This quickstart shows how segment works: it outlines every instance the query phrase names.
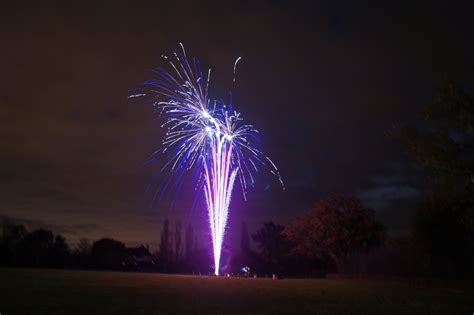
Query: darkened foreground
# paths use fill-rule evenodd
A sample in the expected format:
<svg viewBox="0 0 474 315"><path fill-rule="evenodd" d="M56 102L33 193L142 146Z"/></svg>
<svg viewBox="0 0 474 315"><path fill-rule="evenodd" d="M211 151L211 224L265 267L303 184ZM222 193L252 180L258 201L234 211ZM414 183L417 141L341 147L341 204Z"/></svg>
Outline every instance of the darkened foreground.
<svg viewBox="0 0 474 315"><path fill-rule="evenodd" d="M427 288L385 283L348 280L292 279L279 280L243 278L219 278L204 276L165 275L157 274L84 271L33 269L0 269L0 313L5 314L191 314L304 314L471 314L474 309L474 289Z"/></svg>

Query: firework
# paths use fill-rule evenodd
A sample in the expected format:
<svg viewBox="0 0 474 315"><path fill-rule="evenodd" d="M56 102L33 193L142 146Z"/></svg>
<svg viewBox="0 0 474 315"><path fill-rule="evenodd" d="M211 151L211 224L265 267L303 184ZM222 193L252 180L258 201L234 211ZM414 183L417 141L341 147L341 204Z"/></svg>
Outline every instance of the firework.
<svg viewBox="0 0 474 315"><path fill-rule="evenodd" d="M152 70L156 77L143 83L143 87L134 90L130 98L139 97L147 97L157 112L165 119L162 125L166 130L160 149L151 154L153 158L159 154L164 154L167 159L162 169L176 176L190 170L197 171L197 189L203 189L207 206L211 234L216 275L218 275L222 247L233 188L237 180L240 184L245 199L247 189L255 184L254 175L261 166L266 166L282 183L280 175L274 163L255 146L258 139L258 131L251 125L244 123L240 113L233 110L231 101L226 104L223 100L212 100L209 96L210 68L204 76L196 57L189 60L181 43L181 51L175 51L172 57L161 56L167 61L170 71L159 68ZM240 57L234 62L234 83L236 67ZM160 189L166 189L167 184Z"/></svg>

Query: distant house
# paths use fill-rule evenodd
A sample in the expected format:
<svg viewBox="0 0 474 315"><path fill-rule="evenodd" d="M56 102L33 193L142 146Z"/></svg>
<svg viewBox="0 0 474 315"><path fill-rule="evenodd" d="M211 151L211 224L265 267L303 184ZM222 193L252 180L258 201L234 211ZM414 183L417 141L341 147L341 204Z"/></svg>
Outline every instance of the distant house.
<svg viewBox="0 0 474 315"><path fill-rule="evenodd" d="M154 269L156 262L156 257L149 252L148 245L143 245L143 244L137 247L126 247L126 256L122 263L124 269L129 270L145 270L149 271Z"/></svg>

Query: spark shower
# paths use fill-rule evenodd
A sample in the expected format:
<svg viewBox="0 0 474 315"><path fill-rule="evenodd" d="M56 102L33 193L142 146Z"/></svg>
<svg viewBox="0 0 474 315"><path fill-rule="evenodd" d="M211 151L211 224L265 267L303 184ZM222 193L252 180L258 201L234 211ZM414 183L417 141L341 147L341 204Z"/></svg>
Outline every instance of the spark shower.
<svg viewBox="0 0 474 315"><path fill-rule="evenodd" d="M255 146L258 141L258 131L251 125L244 123L241 114L233 109L231 99L226 103L220 99L211 99L209 95L210 69L203 76L198 59L194 58L188 59L183 45L179 44L182 50L174 52L172 57L162 56L168 64L169 71L160 68L151 70L156 77L143 83L142 87L134 90L130 98L143 97L152 104L156 112L165 119L162 126L166 131L159 149L152 153L151 159L162 153L167 159L161 171L169 171L170 177L181 177L188 170L196 175L196 190L204 192L212 241L215 270L215 274L219 275L221 252L227 221L232 192L236 181L239 181L245 199L247 189L255 184L254 176L260 166L267 167L279 180L283 187L281 177L274 163ZM237 63L242 58L238 57L234 64L234 83ZM157 190L168 189L168 182Z"/></svg>

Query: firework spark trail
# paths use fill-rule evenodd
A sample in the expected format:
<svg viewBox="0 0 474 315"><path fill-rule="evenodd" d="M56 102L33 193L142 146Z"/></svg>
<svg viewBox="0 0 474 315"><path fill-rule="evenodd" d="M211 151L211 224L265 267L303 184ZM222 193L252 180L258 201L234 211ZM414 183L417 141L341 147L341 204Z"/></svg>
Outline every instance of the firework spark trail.
<svg viewBox="0 0 474 315"><path fill-rule="evenodd" d="M192 58L192 64L188 61L184 47L181 43L182 52L174 52L174 59L163 56L172 69L171 73L161 69L152 70L159 78L146 81L143 88L135 89L129 98L142 97L149 97L156 111L166 119L162 126L168 128L162 140L162 148L152 153L151 161L159 154L167 154L168 158L162 169L181 176L186 171L193 169L200 173L197 187L203 187L207 207L212 240L215 269L215 274L218 275L223 241L228 218L229 207L235 180L239 178L244 198L248 187L254 184L254 173L258 171L258 164L268 167L271 173L276 175L284 188L280 175L274 163L253 145L259 132L251 125L243 124L240 113L232 110L232 104L227 105L221 100L211 101L208 93L211 69L208 70L207 79L203 76L197 59ZM234 75L233 80L235 83L235 70L240 57L234 62ZM168 186L168 182L160 186L164 191Z"/></svg>
<svg viewBox="0 0 474 315"><path fill-rule="evenodd" d="M213 241L213 252L216 269L215 270L216 276L218 273L218 267L220 264L220 257L224 235L226 225L228 216L228 211L233 187L238 168L232 170L231 163L232 144L225 143L219 139L213 139L211 146L211 162L203 160L203 164L205 172L205 195L208 208L209 220L211 229L211 233Z"/></svg>

